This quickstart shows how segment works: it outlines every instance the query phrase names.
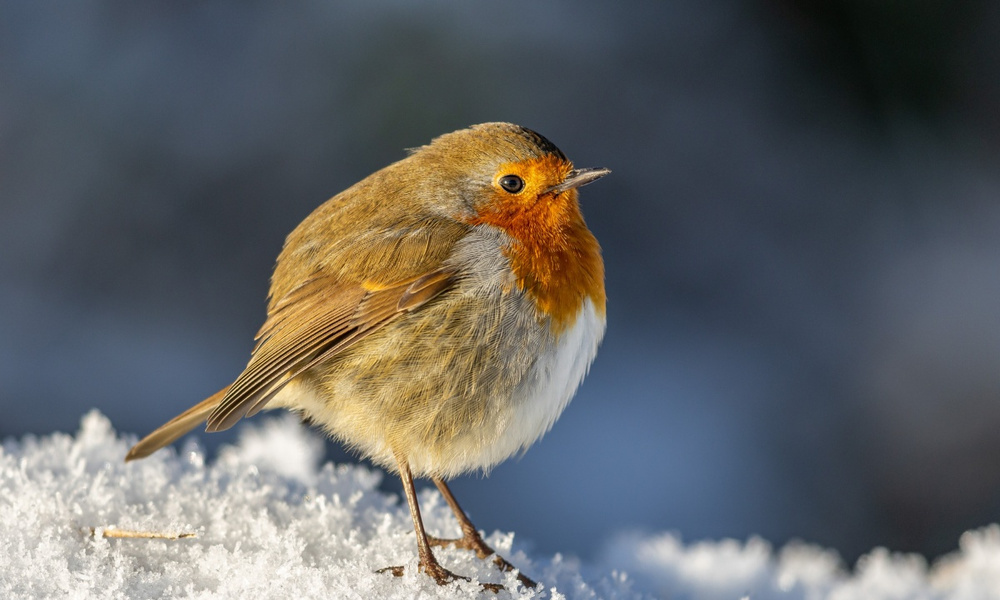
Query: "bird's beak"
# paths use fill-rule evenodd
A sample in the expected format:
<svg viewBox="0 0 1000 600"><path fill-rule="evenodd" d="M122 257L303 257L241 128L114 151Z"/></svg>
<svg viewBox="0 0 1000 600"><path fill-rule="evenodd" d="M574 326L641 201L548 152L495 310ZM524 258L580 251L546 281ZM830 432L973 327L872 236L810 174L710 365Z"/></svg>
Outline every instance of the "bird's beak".
<svg viewBox="0 0 1000 600"><path fill-rule="evenodd" d="M610 173L611 171L605 168L583 168L572 170L563 182L547 189L542 194L552 193L557 194L572 189L578 188L593 182Z"/></svg>

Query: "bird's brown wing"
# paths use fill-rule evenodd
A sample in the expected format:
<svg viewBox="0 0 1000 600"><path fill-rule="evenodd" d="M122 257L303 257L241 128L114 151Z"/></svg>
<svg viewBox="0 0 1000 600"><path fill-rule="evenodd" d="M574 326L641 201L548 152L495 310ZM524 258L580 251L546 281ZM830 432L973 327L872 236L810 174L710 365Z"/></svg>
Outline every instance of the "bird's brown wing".
<svg viewBox="0 0 1000 600"><path fill-rule="evenodd" d="M406 312L417 309L450 287L455 280L456 274L448 268L439 268L421 276L391 285L346 284L332 277L320 276L308 280L274 303L269 317L257 335L258 342L246 368L229 388L221 402L208 417L207 431L219 431L229 428L244 416L252 416L264 407L291 379L369 335Z"/></svg>
<svg viewBox="0 0 1000 600"><path fill-rule="evenodd" d="M131 448L125 458L126 462L143 458L176 440L195 427L206 420L209 414L218 406L228 389L226 387L175 417L145 437L141 441Z"/></svg>

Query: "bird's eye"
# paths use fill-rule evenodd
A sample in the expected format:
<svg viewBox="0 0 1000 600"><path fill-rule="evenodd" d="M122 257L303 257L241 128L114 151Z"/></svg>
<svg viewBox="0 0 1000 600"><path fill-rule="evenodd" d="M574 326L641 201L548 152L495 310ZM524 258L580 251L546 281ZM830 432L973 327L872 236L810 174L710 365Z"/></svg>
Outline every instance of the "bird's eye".
<svg viewBox="0 0 1000 600"><path fill-rule="evenodd" d="M512 194L516 194L524 188L524 183L523 179L516 175L505 175L499 179L499 185L506 191Z"/></svg>

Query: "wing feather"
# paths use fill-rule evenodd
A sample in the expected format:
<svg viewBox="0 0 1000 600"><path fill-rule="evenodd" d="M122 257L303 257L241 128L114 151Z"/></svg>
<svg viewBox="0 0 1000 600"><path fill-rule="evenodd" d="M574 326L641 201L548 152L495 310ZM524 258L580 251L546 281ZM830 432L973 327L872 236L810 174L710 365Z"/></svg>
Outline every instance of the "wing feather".
<svg viewBox="0 0 1000 600"><path fill-rule="evenodd" d="M271 314L257 335L258 343L246 368L230 387L224 398L208 418L207 431L220 431L228 428L245 416L251 416L260 410L291 380L303 372L343 351L406 312L416 310L449 288L456 280L456 272L447 268L438 268L417 278L373 289L362 284L345 284L332 277L319 277L310 279L273 304Z"/></svg>

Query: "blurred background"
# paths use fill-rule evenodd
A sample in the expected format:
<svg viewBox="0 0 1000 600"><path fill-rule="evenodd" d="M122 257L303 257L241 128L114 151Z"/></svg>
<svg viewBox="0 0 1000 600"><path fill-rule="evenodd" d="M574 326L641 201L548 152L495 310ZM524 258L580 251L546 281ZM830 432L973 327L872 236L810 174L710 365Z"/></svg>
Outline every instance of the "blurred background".
<svg viewBox="0 0 1000 600"><path fill-rule="evenodd" d="M1 0L0 25L0 438L76 430L83 412L97 406L123 432L141 435L230 382L245 364L263 314L270 272L285 235L319 203L432 137L477 122L506 119L541 131L581 166L609 166L614 174L581 193L585 216L605 249L609 305L607 337L586 383L555 429L521 459L502 464L489 478L463 477L453 487L480 529L513 531L537 550L594 558L616 532L673 530L688 540L761 535L778 545L794 537L836 548L848 562L877 545L934 556L955 548L961 531L1000 520L1000 44L1000 4L986 0L908 1L681 0L674 2L349 3L310 1L289 8L268 2L58 2ZM211 450L234 437L229 433L198 438ZM350 459L331 443L331 460Z"/></svg>

